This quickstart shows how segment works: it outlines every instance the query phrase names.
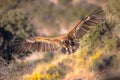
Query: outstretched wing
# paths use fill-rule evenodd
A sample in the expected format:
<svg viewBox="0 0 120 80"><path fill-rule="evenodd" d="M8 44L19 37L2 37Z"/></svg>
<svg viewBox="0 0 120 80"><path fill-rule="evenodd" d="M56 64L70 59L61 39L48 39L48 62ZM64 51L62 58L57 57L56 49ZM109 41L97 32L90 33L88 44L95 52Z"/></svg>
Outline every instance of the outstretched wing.
<svg viewBox="0 0 120 80"><path fill-rule="evenodd" d="M29 38L25 40L19 42L14 49L15 51L15 52L19 53L29 51L37 51L46 52L57 51L61 49L61 50L65 50L63 52L67 53L66 52L66 50L69 54L75 51L76 48L77 50L79 43L75 43L81 38L92 28L96 25L104 21L105 20L105 16L102 10L96 10L94 11L90 14L79 21L75 27L66 34L62 36L54 37L56 38L40 37L35 37ZM77 45L77 49L76 47Z"/></svg>
<svg viewBox="0 0 120 80"><path fill-rule="evenodd" d="M103 11L104 10L96 10L94 11L87 16L80 20L79 21L75 27L73 27L73 28L68 34L68 36L73 36L71 37L75 39L78 40L84 36L90 29L95 27L95 25L100 24L100 23L105 21L105 15Z"/></svg>
<svg viewBox="0 0 120 80"><path fill-rule="evenodd" d="M56 42L58 41L53 41L52 38L44 37L32 37L30 38L29 38L25 40L17 42L14 46L16 46L14 48L14 52L17 53L27 52L28 51L33 52L37 51L38 52L50 52L57 51L60 47L60 45Z"/></svg>

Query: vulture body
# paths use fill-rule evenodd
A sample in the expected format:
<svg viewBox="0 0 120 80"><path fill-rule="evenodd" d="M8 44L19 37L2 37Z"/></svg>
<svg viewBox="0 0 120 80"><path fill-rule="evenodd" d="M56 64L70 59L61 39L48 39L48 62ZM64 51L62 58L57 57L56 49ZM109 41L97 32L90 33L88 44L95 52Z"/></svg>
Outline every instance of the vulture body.
<svg viewBox="0 0 120 80"><path fill-rule="evenodd" d="M40 37L42 36L28 38L28 39L21 41L16 44L14 48L15 53L22 53L28 51L32 51L32 52L36 51L41 52L48 52L59 51L63 53L67 53L70 54L75 52L79 47L79 41L86 33L97 25L105 21L105 16L103 10L96 10L94 11L87 16L79 20L75 26L66 34L56 37L51 38L47 37Z"/></svg>

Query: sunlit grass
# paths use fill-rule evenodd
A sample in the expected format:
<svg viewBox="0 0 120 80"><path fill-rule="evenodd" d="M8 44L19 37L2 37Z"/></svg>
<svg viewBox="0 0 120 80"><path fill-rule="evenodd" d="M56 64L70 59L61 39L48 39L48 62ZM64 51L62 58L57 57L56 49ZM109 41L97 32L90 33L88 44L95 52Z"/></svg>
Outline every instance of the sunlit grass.
<svg viewBox="0 0 120 80"><path fill-rule="evenodd" d="M25 78L26 75L24 75L24 79L22 80L26 80L28 77L28 80L60 80L66 78L64 77L69 77L73 75L84 75L85 77L85 73L83 72L88 72L87 76L88 75L93 76L94 74L90 71L95 71L95 70L100 68L98 66L102 64L102 65L106 65L105 64L103 61L103 60L108 58L114 54L112 53L108 53L104 51L104 49L102 50L98 50L94 53L90 54L85 51L86 52L82 52L79 50L75 53L77 54L68 55L70 56L59 56L59 58L54 58L51 62L47 63L39 63L33 71L34 72ZM116 62L117 64L120 59L120 56L119 55L110 63Z"/></svg>
<svg viewBox="0 0 120 80"><path fill-rule="evenodd" d="M96 65L97 61L101 56L102 52L96 52L95 54L90 57L86 63L87 63L87 67L86 65L87 69L89 69L89 70L94 68Z"/></svg>
<svg viewBox="0 0 120 80"><path fill-rule="evenodd" d="M39 73L35 73L34 71L33 76L31 76L30 80L41 80L41 75Z"/></svg>
<svg viewBox="0 0 120 80"><path fill-rule="evenodd" d="M65 77L66 73L68 76L69 72L71 75L71 72L76 72L74 73L80 74L81 72L81 68L86 67L86 70L88 67L88 69L94 66L96 60L99 59L99 58L102 53L103 52L96 52L93 56L89 57L87 58L89 59L85 59L85 58L87 55L87 53L83 53L83 55L81 52L82 55L79 54L81 53L70 55L63 58L63 56L60 56L62 57L58 59L58 58L53 60L52 62L45 64L39 64L33 71L33 73L30 77L31 80L35 80L34 79L38 80L39 77L39 79L52 80L59 80L63 77Z"/></svg>

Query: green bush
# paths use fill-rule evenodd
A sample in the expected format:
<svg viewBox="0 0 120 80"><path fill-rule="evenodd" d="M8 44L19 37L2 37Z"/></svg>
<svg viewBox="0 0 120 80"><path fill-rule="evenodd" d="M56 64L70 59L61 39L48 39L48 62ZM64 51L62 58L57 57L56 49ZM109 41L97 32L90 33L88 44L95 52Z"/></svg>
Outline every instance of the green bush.
<svg viewBox="0 0 120 80"><path fill-rule="evenodd" d="M117 17L120 21L120 13L119 15L120 11L120 0L106 0L106 4L107 3L105 7L106 11L108 14L113 14L111 15L116 16L116 19Z"/></svg>
<svg viewBox="0 0 120 80"><path fill-rule="evenodd" d="M0 9L8 9L13 8L18 4L20 0L1 0L0 3Z"/></svg>
<svg viewBox="0 0 120 80"><path fill-rule="evenodd" d="M95 50L100 49L104 49L110 51L108 50L113 50L117 49L118 41L119 38L115 36L113 30L116 26L116 24L113 20L112 22L110 21L109 23L109 20L106 20L106 22L97 26L88 33L90 34L88 34L84 37L83 38L80 42L81 47L80 45L80 47L83 49L85 49L85 47L87 47L87 51L86 49L87 53L89 53L90 54L95 52Z"/></svg>
<svg viewBox="0 0 120 80"><path fill-rule="evenodd" d="M1 15L0 24L0 36L1 34L0 38L2 39L2 45L0 47L1 47L0 52L1 50L1 54L0 55L8 54L10 55L11 54L10 49L14 43L17 38L23 39L31 36L35 35L34 31L33 26L30 22L28 17L26 13L21 11L22 10L16 9L12 10L10 10L5 13ZM9 55L5 55L7 56Z"/></svg>
<svg viewBox="0 0 120 80"><path fill-rule="evenodd" d="M1 25L0 28L4 28L7 32L8 31L12 33L13 36L14 34L14 38L19 37L24 38L34 35L33 30L33 26L30 22L28 17L27 14L18 9L14 9L16 10L9 10L7 13L3 14L0 22Z"/></svg>
<svg viewBox="0 0 120 80"><path fill-rule="evenodd" d="M112 28L112 33L114 38L113 38L108 42L112 43L112 42L116 45L118 46L116 48L119 48L120 34L120 21L119 23L120 17L120 13L119 15L120 11L120 7L119 9L120 5L120 1L118 0L106 0L105 11L107 15L107 18L108 26ZM114 49L115 47L113 44Z"/></svg>
<svg viewBox="0 0 120 80"><path fill-rule="evenodd" d="M59 63L58 64L54 66L50 66L46 73L47 76L45 77L46 79L44 80L48 79L46 80L58 80L63 78L69 70L70 70L72 69L68 66L65 65L67 64L65 64L61 62Z"/></svg>

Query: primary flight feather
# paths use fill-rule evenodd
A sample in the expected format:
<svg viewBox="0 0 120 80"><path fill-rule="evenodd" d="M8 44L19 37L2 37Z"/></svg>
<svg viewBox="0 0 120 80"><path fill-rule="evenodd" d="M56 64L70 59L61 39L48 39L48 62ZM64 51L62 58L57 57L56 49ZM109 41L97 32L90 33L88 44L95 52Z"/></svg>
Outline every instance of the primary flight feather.
<svg viewBox="0 0 120 80"><path fill-rule="evenodd" d="M28 51L34 52L35 51L46 52L61 51L63 53L68 53L70 54L76 51L79 47L79 40L91 29L97 25L105 21L105 16L103 10L96 10L94 11L87 16L79 20L77 24L66 34L56 37L51 38L47 37L39 37L41 36L36 37L32 37L25 40L19 42L14 48L15 53L22 53Z"/></svg>

